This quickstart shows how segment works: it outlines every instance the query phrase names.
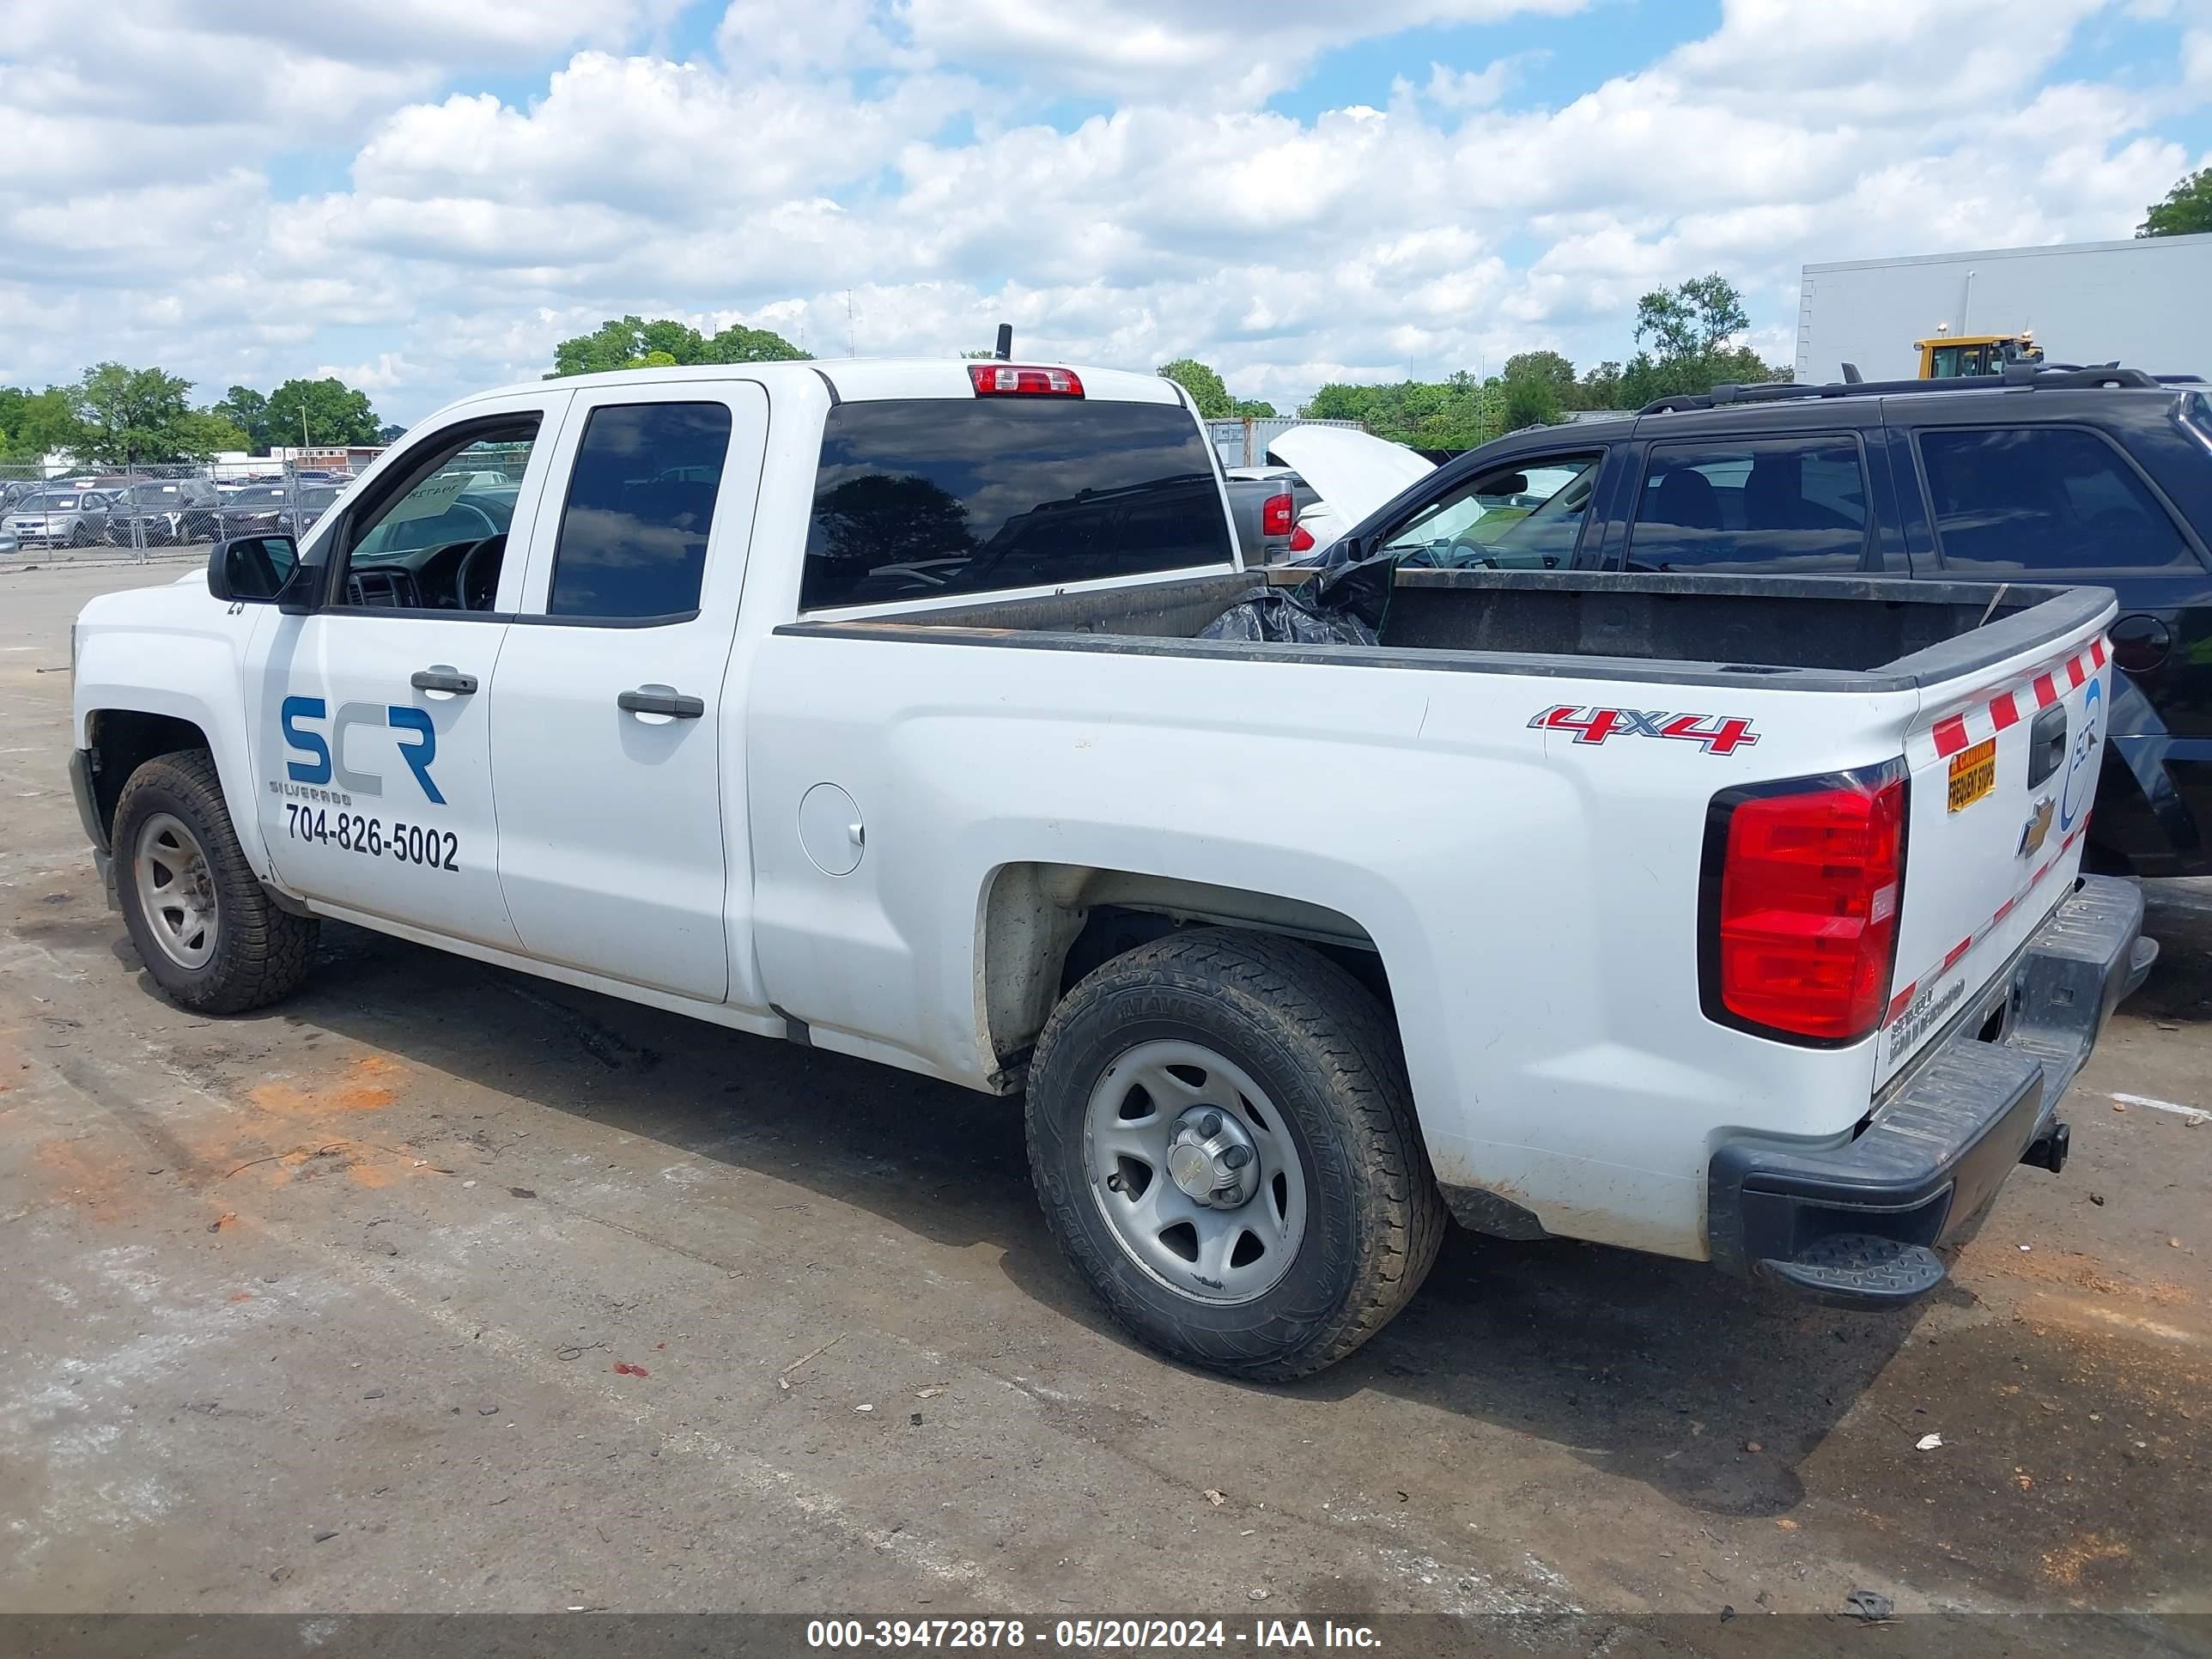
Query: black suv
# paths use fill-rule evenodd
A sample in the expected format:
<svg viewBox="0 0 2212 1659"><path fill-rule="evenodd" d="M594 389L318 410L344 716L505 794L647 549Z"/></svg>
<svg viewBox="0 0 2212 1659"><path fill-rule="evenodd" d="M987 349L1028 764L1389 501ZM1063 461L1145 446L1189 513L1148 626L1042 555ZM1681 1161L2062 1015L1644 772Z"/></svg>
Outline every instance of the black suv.
<svg viewBox="0 0 2212 1659"><path fill-rule="evenodd" d="M2115 590L2121 607L2110 635L2118 672L2088 856L2094 869L2154 877L2212 873L2212 393L2192 378L2161 380L2133 369L2041 369L2024 363L1997 375L1929 381L1716 387L1711 394L1662 399L1630 416L1517 432L1466 453L1371 514L1322 557L1332 564L1391 550L1415 564L1758 574L1848 574L2102 586Z"/></svg>

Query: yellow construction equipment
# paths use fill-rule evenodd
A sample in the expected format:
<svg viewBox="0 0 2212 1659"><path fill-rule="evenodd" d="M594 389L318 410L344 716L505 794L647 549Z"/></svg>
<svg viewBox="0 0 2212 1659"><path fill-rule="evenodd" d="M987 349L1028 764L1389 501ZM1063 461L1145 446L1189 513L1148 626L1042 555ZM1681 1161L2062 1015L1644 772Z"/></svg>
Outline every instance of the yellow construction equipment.
<svg viewBox="0 0 2212 1659"><path fill-rule="evenodd" d="M2045 355L2030 333L1950 336L1939 331L1938 337L1915 341L1919 379L1943 379L2002 373L2005 364L2014 362L2041 363Z"/></svg>

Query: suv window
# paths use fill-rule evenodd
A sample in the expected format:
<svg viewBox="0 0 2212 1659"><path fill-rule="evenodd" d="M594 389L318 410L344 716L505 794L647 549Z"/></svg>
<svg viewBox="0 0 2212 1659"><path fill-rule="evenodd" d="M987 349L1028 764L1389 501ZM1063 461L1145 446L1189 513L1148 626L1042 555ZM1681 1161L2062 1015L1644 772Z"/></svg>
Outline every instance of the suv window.
<svg viewBox="0 0 2212 1659"><path fill-rule="evenodd" d="M630 619L681 616L698 610L708 532L732 427L729 407L719 402L605 405L592 410L578 448L558 538L547 609L550 615Z"/></svg>
<svg viewBox="0 0 2212 1659"><path fill-rule="evenodd" d="M1654 445L1650 455L1628 549L1629 568L1664 573L1722 569L1739 574L1806 574L1861 568L1868 535L1867 489L1863 460L1856 441L1846 435L1798 440L1735 441Z"/></svg>
<svg viewBox="0 0 2212 1659"><path fill-rule="evenodd" d="M1070 583L1231 562L1234 557L1211 452L1201 430L1182 405L1012 397L974 399L902 399L839 404L827 416L800 595L803 609Z"/></svg>
<svg viewBox="0 0 2212 1659"><path fill-rule="evenodd" d="M1601 455L1592 453L1524 459L1482 472L1415 513L1378 550L1399 553L1404 564L1415 567L1472 566L1495 568L1556 568L1571 562L1599 470Z"/></svg>
<svg viewBox="0 0 2212 1659"><path fill-rule="evenodd" d="M2077 428L2029 427L2002 430L1961 428L1926 429L1917 434L1943 564L1949 569L1972 574L2157 568L2194 563L2193 555L2165 509L2114 447L2094 432Z"/></svg>

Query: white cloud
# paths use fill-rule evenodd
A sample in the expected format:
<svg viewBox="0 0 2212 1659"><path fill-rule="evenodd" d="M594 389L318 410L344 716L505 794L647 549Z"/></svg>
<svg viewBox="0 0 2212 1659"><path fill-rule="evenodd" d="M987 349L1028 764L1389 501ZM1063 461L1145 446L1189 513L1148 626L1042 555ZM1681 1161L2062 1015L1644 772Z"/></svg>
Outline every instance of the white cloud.
<svg viewBox="0 0 2212 1659"><path fill-rule="evenodd" d="M677 63L657 43L673 0L400 4L283 19L273 0L119 0L97 46L80 46L52 0L20 0L0 50L0 100L13 111L0 157L0 375L39 383L106 357L163 363L217 391L333 369L404 420L465 389L541 373L556 341L627 312L769 326L830 356L862 352L972 349L1010 320L1024 352L1145 367L1189 352L1215 362L1237 392L1290 403L1322 379L1494 368L1512 351L1552 346L1583 362L1626 356L1637 295L1717 268L1745 286L1759 342L1783 356L1805 261L2124 234L2191 161L2166 126L2212 92L2212 15L2199 0L2135 25L2168 31L2172 57L2107 85L2074 70L2067 48L2088 0L1884 0L1884 4L1730 0L1718 28L1626 74L1538 103L1527 90L1572 73L1566 30L1613 27L1611 8L1554 26L1577 0L1279 0L1264 29L1170 0L1103 0L1080 14L1010 0L734 0L707 56ZM1350 105L1300 119L1262 103L1346 42L1445 21L1520 23L1522 50L1452 64L1428 35L1383 109ZM339 186L276 200L263 166L301 143L351 160ZM127 98L97 68L164 59L179 73L133 76ZM264 70L213 99L201 88L243 55ZM1073 125L1051 123L1072 94L1109 107ZM484 89L492 74L532 89L519 99Z"/></svg>

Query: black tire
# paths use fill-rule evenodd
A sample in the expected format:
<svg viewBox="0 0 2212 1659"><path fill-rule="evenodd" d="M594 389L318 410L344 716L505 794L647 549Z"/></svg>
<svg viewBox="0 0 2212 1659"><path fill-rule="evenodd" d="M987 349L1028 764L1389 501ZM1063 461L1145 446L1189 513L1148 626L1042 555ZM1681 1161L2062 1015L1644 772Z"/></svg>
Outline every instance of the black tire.
<svg viewBox="0 0 2212 1659"><path fill-rule="evenodd" d="M1143 1342L1178 1360L1245 1378L1288 1381L1341 1361L1380 1329L1412 1297L1433 1263L1447 1218L1417 1121L1396 1034L1381 1004L1351 975L1310 948L1279 937L1212 928L1182 932L1117 957L1080 981L1052 1013L1034 1052L1025 1109L1032 1178L1051 1226L1073 1266L1118 1321ZM1303 1162L1306 1221L1290 1268L1253 1300L1223 1304L1171 1287L1131 1255L1103 1212L1085 1146L1085 1115L1094 1088L1139 1043L1195 1040L1241 1067L1269 1097Z"/></svg>
<svg viewBox="0 0 2212 1659"><path fill-rule="evenodd" d="M125 783L118 803L113 829L118 897L131 938L150 975L172 1000L197 1013L219 1015L243 1013L280 1000L298 987L308 973L319 929L317 920L293 915L275 905L246 861L230 819L215 763L207 750L191 750L163 755L142 763ZM203 965L189 967L171 957L147 916L136 868L142 831L156 815L168 815L185 826L204 855L216 916L212 954Z"/></svg>

